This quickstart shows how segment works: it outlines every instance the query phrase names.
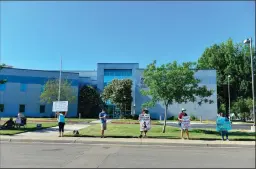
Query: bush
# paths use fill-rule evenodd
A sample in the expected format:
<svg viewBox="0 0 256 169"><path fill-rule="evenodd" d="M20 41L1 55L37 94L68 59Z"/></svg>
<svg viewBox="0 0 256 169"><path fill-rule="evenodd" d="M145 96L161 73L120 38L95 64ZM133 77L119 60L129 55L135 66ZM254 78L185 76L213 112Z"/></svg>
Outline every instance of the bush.
<svg viewBox="0 0 256 169"><path fill-rule="evenodd" d="M172 116L168 118L166 119L168 120L178 120L178 116Z"/></svg>
<svg viewBox="0 0 256 169"><path fill-rule="evenodd" d="M190 117L191 121L198 121L201 120L196 117L197 116L192 115Z"/></svg>
<svg viewBox="0 0 256 169"><path fill-rule="evenodd" d="M138 120L139 116L139 115L136 114L132 116L133 121L134 120Z"/></svg>

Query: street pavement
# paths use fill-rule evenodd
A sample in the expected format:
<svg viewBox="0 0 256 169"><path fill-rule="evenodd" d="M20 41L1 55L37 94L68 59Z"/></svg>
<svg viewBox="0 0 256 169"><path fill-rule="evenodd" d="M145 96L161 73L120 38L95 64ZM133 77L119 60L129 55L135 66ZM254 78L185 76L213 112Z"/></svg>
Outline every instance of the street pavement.
<svg viewBox="0 0 256 169"><path fill-rule="evenodd" d="M188 168L186 167L195 168L217 168L221 167L228 168L255 168L255 148L235 147L200 147L178 146L134 145L136 146L128 145L116 145L100 144L96 145L90 144L70 144L30 143L15 143L1 142L0 167L3 168L51 168L112 168L174 168Z"/></svg>

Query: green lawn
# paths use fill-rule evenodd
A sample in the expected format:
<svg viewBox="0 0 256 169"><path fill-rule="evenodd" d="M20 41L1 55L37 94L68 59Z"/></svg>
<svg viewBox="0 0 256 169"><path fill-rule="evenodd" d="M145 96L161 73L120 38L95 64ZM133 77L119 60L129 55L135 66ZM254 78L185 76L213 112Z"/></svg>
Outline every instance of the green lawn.
<svg viewBox="0 0 256 169"><path fill-rule="evenodd" d="M36 125L38 123L28 123L26 127L26 128L21 127L20 129L15 129L9 130L1 129L0 131L0 135L13 135L21 133L33 131L37 130ZM53 127L57 126L57 122L53 123L54 122L43 122L45 123L40 123L42 124L42 128L40 129L50 128L48 127Z"/></svg>
<svg viewBox="0 0 256 169"><path fill-rule="evenodd" d="M27 118L28 123L31 122L31 123L36 122L55 122L58 120L55 118ZM90 119L80 118L82 119L76 118L66 118L66 120L67 124L69 122L88 122L88 123L92 121L96 120L98 119ZM1 123L2 121L6 121L10 118L1 118ZM15 117L14 119L16 119Z"/></svg>
<svg viewBox="0 0 256 169"><path fill-rule="evenodd" d="M139 130L139 125L137 124L108 124L106 133L105 134L106 137L121 138L131 138L138 137L140 133ZM166 133L162 133L162 126L158 125L152 125L151 129L148 133L148 138L161 138L176 139L180 139L180 132L179 128L177 128L169 126L166 127ZM194 129L190 131L190 138L194 140L219 140L220 136L219 132L213 131L215 130L203 129ZM234 140L255 141L255 133L244 132L240 131L232 131L233 132L230 132L229 140ZM100 126L98 123L97 125L93 125L83 129L79 130L80 136L83 137L99 137L100 135ZM72 133L67 133L66 136L73 136Z"/></svg>
<svg viewBox="0 0 256 169"><path fill-rule="evenodd" d="M117 119L113 120L110 122L115 123L118 124L116 123L130 124L139 124L139 121L138 120L126 119ZM161 124L158 120L153 120L151 121L152 125L156 125Z"/></svg>

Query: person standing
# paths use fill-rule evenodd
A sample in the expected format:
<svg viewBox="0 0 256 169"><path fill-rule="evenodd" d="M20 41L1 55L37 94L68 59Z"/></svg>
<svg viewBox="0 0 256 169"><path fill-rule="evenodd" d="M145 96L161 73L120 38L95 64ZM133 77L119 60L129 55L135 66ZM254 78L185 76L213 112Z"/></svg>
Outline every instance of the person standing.
<svg viewBox="0 0 256 169"><path fill-rule="evenodd" d="M101 138L104 138L104 133L107 128L107 114L104 109L101 110L103 111L99 113L99 118L101 122Z"/></svg>
<svg viewBox="0 0 256 169"><path fill-rule="evenodd" d="M220 130L221 135L223 142L225 139L224 140L225 137L226 135L226 141L230 141L228 139L228 129L224 127L223 126ZM225 118L225 122L228 122L229 120L229 118L224 116L224 114L222 113L220 113L220 117L224 117Z"/></svg>
<svg viewBox="0 0 256 169"><path fill-rule="evenodd" d="M189 130L188 126L182 127L182 124L181 127L181 138L184 139L183 136L185 131L187 135L187 139L189 140L189 133L188 128ZM185 113L184 112L184 116L181 118L189 116Z"/></svg>
<svg viewBox="0 0 256 169"><path fill-rule="evenodd" d="M178 121L180 121L178 123L181 129L181 137L183 140L184 131L181 124L182 122L183 115L184 117L186 114L186 109L182 108L181 112L178 117Z"/></svg>
<svg viewBox="0 0 256 169"><path fill-rule="evenodd" d="M144 137L148 136L147 135L148 129L145 121L143 124L144 125L140 127L140 131L141 133L139 137L140 138L142 138L144 132ZM149 112L145 109L143 109L141 114L139 115L139 119L137 120L141 121L141 117L148 113Z"/></svg>
<svg viewBox="0 0 256 169"><path fill-rule="evenodd" d="M63 137L64 131L65 121L65 117L66 113L64 112L57 112L56 114L57 116L59 128L59 137Z"/></svg>

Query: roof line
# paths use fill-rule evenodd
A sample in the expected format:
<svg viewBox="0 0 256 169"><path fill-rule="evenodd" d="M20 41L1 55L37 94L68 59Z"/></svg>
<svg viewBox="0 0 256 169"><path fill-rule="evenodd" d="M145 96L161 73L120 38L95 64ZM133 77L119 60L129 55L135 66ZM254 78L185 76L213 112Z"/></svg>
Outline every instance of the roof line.
<svg viewBox="0 0 256 169"><path fill-rule="evenodd" d="M49 72L59 72L59 70L42 70L30 69L16 68L5 68L5 67L2 69L11 69L22 70L35 71ZM72 72L66 71L65 70L61 72L65 73L78 74L80 73L74 72Z"/></svg>

